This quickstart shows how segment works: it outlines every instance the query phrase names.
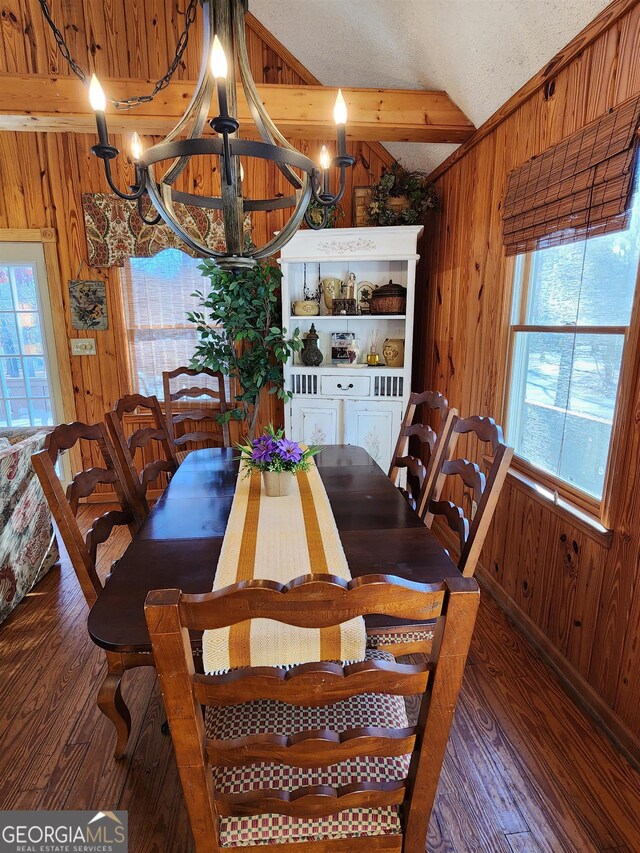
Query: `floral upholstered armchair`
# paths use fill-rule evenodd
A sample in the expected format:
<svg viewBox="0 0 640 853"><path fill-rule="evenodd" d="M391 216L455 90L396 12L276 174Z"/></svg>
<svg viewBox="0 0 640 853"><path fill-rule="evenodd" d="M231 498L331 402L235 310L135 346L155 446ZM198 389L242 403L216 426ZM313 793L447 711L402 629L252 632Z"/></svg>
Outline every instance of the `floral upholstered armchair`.
<svg viewBox="0 0 640 853"><path fill-rule="evenodd" d="M0 623L4 620L13 609L58 559L59 555L48 506L38 479L31 464L31 455L42 449L47 432L46 428L34 430L0 430Z"/></svg>

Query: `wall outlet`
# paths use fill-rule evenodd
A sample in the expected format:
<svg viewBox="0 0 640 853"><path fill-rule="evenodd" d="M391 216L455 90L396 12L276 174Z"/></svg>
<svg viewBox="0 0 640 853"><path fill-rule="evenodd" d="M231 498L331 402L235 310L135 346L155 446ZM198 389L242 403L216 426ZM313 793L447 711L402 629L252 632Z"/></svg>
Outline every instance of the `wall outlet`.
<svg viewBox="0 0 640 853"><path fill-rule="evenodd" d="M85 338L81 339L71 339L71 351L72 355L96 355L96 344L95 339L89 338Z"/></svg>

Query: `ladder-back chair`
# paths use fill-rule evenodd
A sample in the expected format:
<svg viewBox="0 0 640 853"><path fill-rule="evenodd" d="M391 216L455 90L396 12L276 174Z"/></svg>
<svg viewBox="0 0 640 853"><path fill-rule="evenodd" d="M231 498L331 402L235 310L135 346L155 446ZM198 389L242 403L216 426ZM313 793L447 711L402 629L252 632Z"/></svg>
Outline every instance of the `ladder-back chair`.
<svg viewBox="0 0 640 853"><path fill-rule="evenodd" d="M149 485L157 480L163 472L171 476L177 470L178 464L175 447L169 435L158 399L154 396L145 397L138 394L128 394L119 399L112 410L104 416L114 444L115 451L122 469L125 482L134 502L134 509L144 520L149 512L147 493ZM147 413L151 420L151 426L136 429L128 437L125 432L124 415L135 413L136 409ZM136 468L135 459L138 450L142 458L140 468ZM158 447L162 456L156 455ZM154 450L150 453L152 442Z"/></svg>
<svg viewBox="0 0 640 853"><path fill-rule="evenodd" d="M186 595L177 590L156 590L148 594L145 613L197 853L214 853L234 847L234 841L242 838L243 850L263 851L266 844L283 853L339 853L365 851L424 853L430 816L477 612L480 592L474 579L458 578L426 586L383 575L365 576L349 582L329 575L302 576L285 586L269 581L244 582L210 594ZM428 659L422 664L399 664L383 652L368 652L365 661L344 666L334 662L309 663L287 670L277 667L248 668L215 675L195 674L188 631L224 627L259 617L307 628L336 626L360 614L389 613L437 620L437 636ZM409 726L403 696L422 694L417 726Z"/></svg>
<svg viewBox="0 0 640 853"><path fill-rule="evenodd" d="M103 423L90 425L77 422L57 426L47 436L43 449L31 457L33 466L40 481L54 519L89 607L95 603L103 587L97 568L98 545L105 544L116 527L127 526L132 535L138 530L140 521L133 510L118 460ZM108 666L107 675L99 690L98 704L102 712L114 723L117 733L116 758L124 753L130 730L131 720L120 691L120 683L125 670L144 665L153 665L152 654L105 652ZM55 469L60 454L71 449L82 440L94 448L103 465L76 473L65 491ZM77 520L81 500L93 494L98 484L111 485L121 508L104 512L95 519L87 533L83 535Z"/></svg>
<svg viewBox="0 0 640 853"><path fill-rule="evenodd" d="M450 530L457 534L460 551L458 567L464 577L473 576L514 451L504 443L502 429L492 418L473 416L465 419L455 416L444 444L443 459L439 472L425 501L425 524L431 526L435 516L443 518ZM458 438L464 435L474 435L478 443L490 445L491 451L487 459L488 470L486 475L482 472L481 465L463 458L451 459ZM448 480L453 482L457 477L462 481L464 498L471 508L467 515L463 507L448 499L440 499Z"/></svg>
<svg viewBox="0 0 640 853"><path fill-rule="evenodd" d="M449 407L447 399L440 393L427 390L421 393L412 392L401 426L392 458L388 475L394 485L401 470L406 470L406 487L398 487L414 509L419 511L437 473L442 454L443 438L448 432L452 420L457 411ZM438 423L436 428L424 423L413 423L418 406L422 406L430 412L437 413ZM421 458L408 454L409 440L414 436L429 449L426 466Z"/></svg>
<svg viewBox="0 0 640 853"><path fill-rule="evenodd" d="M168 430L177 450L178 463L181 463L190 451L182 448L189 443L204 443L215 446L230 447L229 424L218 422L218 417L226 413L227 404L223 374L207 368L194 369L186 367L179 367L169 372L163 372L164 404ZM195 428L180 435L176 435L176 426L182 424L186 426L187 422L199 425L207 421L215 423L221 432L213 432ZM206 401L198 400L197 406L184 409L175 405L178 400L208 397ZM184 377L198 377L198 384L188 384ZM180 380L180 387L172 389L172 380ZM206 384L207 378L214 381Z"/></svg>

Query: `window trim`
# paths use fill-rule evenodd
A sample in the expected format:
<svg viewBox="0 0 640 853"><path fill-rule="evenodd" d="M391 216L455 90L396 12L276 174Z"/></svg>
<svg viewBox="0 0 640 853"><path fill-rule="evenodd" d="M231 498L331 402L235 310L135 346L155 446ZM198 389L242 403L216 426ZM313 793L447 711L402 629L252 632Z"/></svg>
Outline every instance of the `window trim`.
<svg viewBox="0 0 640 853"><path fill-rule="evenodd" d="M505 426L505 433L509 435L509 417L512 397L516 333L522 332L548 331L573 334L618 334L624 336L619 379L617 388L609 447L607 455L602 497L598 499L537 466L515 453L511 464L512 470L538 484L559 498L595 519L607 529L611 529L616 497L613 484L623 473L624 448L620 448L621 440L626 441L623 429L633 402L633 390L636 380L640 381L640 369L636 364L640 346L640 258L636 272L636 280L629 326L541 326L525 323L530 291L532 252L510 258L505 271L510 281L510 307L508 324L507 359L502 410L502 421Z"/></svg>
<svg viewBox="0 0 640 853"><path fill-rule="evenodd" d="M55 339L53 328L53 316L49 294L49 287L43 245L38 242L13 242L3 241L0 246L1 263L10 267L31 266L35 272L36 308L28 310L15 308L10 312L1 312L11 314L14 318L16 336L18 341L18 353L12 357L19 360L24 377L25 395L17 395L26 400L30 421L33 421L32 399L48 399L50 403L53 424L63 419L64 411L60 377L57 367ZM23 352L22 330L18 323L19 313L35 313L39 321L41 332L42 353L30 355ZM45 398L40 398L32 394L26 368L25 358L42 358L45 365L49 395ZM5 402L10 403L10 398Z"/></svg>

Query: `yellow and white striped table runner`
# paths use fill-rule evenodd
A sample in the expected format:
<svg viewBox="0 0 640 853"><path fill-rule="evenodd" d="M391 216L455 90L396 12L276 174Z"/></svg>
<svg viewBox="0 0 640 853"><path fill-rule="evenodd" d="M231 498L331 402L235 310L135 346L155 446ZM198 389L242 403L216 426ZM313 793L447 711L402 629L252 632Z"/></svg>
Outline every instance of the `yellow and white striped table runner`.
<svg viewBox="0 0 640 853"><path fill-rule="evenodd" d="M312 464L308 472L298 473L290 496L266 497L259 472L246 477L241 468L212 589L217 590L240 581L266 579L286 583L299 576L312 573L330 573L349 580L351 576L327 495L316 465ZM203 638L204 672L218 672L236 667L290 665L322 660L363 660L365 655L366 636L363 618L356 618L340 626L318 629L298 628L263 619L255 619L226 628L205 631Z"/></svg>

